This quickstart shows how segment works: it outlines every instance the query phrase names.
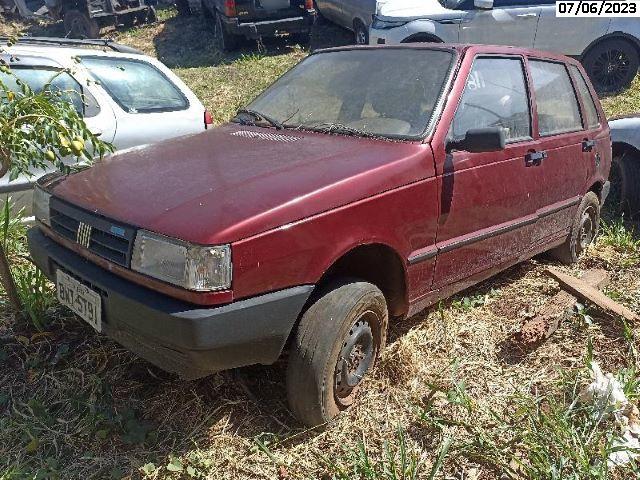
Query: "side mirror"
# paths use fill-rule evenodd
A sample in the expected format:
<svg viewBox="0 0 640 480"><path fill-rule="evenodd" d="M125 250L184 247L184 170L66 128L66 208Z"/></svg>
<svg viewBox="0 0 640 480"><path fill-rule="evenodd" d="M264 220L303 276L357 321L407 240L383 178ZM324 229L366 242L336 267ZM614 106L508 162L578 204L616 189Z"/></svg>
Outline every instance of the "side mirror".
<svg viewBox="0 0 640 480"><path fill-rule="evenodd" d="M474 153L491 152L504 150L506 142L505 131L503 127L490 127L484 128L471 129L466 132L464 139L457 141L448 142L446 150L449 152L453 150L460 150Z"/></svg>
<svg viewBox="0 0 640 480"><path fill-rule="evenodd" d="M474 4L475 8L479 9L483 9L487 10L492 9L494 5L494 1L492 0L474 0Z"/></svg>

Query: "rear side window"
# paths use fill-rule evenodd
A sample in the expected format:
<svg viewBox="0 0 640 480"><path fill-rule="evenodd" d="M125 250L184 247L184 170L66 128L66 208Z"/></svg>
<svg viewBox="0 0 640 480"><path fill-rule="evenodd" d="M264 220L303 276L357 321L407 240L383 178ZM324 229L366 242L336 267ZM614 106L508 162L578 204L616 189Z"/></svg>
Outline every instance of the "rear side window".
<svg viewBox="0 0 640 480"><path fill-rule="evenodd" d="M474 62L469 78L452 124L452 131L449 136L454 140L461 140L469 129L491 127L503 127L506 132L506 139L511 142L531 138L529 102L527 93L522 61L516 58L478 58Z"/></svg>
<svg viewBox="0 0 640 480"><path fill-rule="evenodd" d="M597 128L600 124L596 107L592 96L581 72L575 65L570 65L570 69L575 80L575 83L585 109L586 122L588 128Z"/></svg>
<svg viewBox="0 0 640 480"><path fill-rule="evenodd" d="M582 124L579 108L575 93L567 71L563 64L543 61L530 61L531 74L536 98L540 136L545 136L581 130Z"/></svg>
<svg viewBox="0 0 640 480"><path fill-rule="evenodd" d="M146 113L181 110L188 108L188 101L182 93L165 75L151 64L141 61L129 59L98 57L82 57L81 60L95 78L121 108L129 113Z"/></svg>
<svg viewBox="0 0 640 480"><path fill-rule="evenodd" d="M39 68L30 68L12 67L13 75L0 72L0 79L10 90L19 91L21 87L15 82L18 79L25 83L35 92L40 92L46 88L53 92L58 92L62 100L73 104L78 114L86 118L95 116L99 113L100 109L95 99L90 93L83 89L79 83L70 75L66 72L51 69Z"/></svg>

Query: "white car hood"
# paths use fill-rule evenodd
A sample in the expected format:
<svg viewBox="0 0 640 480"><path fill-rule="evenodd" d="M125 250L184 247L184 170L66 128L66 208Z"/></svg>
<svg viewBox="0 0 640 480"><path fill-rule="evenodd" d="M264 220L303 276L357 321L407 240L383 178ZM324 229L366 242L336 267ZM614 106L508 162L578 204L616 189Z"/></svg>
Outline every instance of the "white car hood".
<svg viewBox="0 0 640 480"><path fill-rule="evenodd" d="M379 0L377 3L377 16L384 18L407 19L421 18L433 16L440 16L443 14L455 14L461 16L462 12L445 8L436 0Z"/></svg>

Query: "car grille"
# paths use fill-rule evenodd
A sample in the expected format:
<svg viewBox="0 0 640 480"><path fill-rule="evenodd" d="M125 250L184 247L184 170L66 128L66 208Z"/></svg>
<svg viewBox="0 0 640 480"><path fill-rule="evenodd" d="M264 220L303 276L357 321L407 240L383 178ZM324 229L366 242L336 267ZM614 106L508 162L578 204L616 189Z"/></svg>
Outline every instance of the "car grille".
<svg viewBox="0 0 640 480"><path fill-rule="evenodd" d="M104 217L87 211L52 197L50 201L50 212L51 228L62 237L79 244L97 255L122 266L129 267L136 230L132 227L114 222Z"/></svg>

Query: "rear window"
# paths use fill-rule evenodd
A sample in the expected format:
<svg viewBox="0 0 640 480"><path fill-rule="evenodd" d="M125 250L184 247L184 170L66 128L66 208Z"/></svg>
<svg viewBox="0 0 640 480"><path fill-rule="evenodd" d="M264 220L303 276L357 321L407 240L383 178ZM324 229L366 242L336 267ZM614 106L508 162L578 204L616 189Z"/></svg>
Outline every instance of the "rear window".
<svg viewBox="0 0 640 480"><path fill-rule="evenodd" d="M36 68L12 67L11 71L13 75L0 72L0 81L11 90L16 91L20 90L17 80L24 82L35 92L40 92L46 88L51 91L60 93L61 100L66 101L73 104L78 113L86 118L96 116L100 110L95 98L88 92L82 88L80 84L70 75L66 72L54 69Z"/></svg>
<svg viewBox="0 0 640 480"><path fill-rule="evenodd" d="M587 127L590 128L597 128L600 124L595 103L584 78L577 66L571 65L570 67L580 96L584 105Z"/></svg>
<svg viewBox="0 0 640 480"><path fill-rule="evenodd" d="M96 79L120 107L129 113L146 113L183 110L189 106L186 98L178 88L160 71L152 65L146 62L129 59L98 57L81 57L82 62Z"/></svg>
<svg viewBox="0 0 640 480"><path fill-rule="evenodd" d="M540 136L546 136L581 130L582 122L575 93L567 71L564 64L536 60L530 61L530 65L537 106Z"/></svg>

